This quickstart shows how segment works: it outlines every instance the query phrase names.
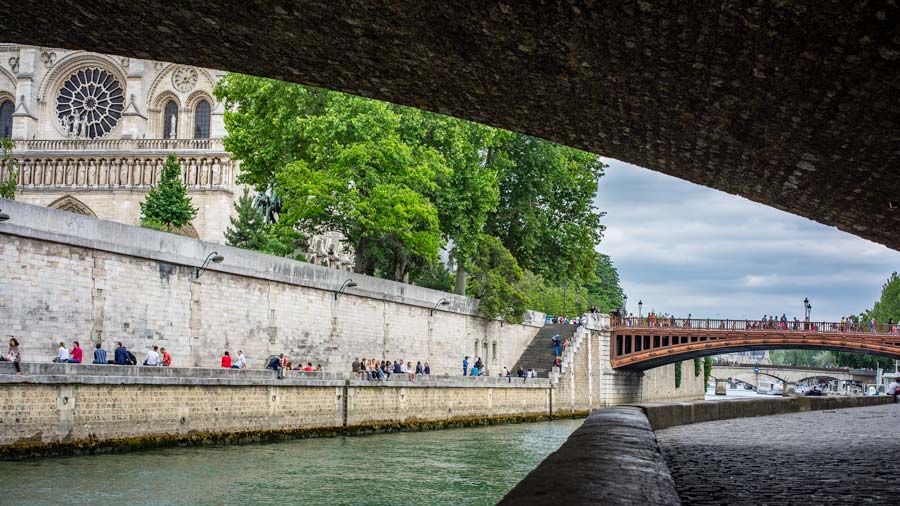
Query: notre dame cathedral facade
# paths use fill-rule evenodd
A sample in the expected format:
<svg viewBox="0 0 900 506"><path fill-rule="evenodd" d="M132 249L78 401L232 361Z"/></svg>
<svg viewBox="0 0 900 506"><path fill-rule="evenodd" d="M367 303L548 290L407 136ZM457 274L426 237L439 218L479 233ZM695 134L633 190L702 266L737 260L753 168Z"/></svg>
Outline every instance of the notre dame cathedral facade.
<svg viewBox="0 0 900 506"><path fill-rule="evenodd" d="M15 144L13 154L19 165L17 200L129 224L138 224L142 200L159 179L165 157L175 152L181 164L183 181L199 214L181 233L207 241L222 242L239 193L236 181L239 165L223 147L225 105L214 98L213 89L225 72L191 66L78 51L0 43L0 136L11 138ZM309 261L322 265L349 270L353 262L341 250L337 233L310 239Z"/></svg>

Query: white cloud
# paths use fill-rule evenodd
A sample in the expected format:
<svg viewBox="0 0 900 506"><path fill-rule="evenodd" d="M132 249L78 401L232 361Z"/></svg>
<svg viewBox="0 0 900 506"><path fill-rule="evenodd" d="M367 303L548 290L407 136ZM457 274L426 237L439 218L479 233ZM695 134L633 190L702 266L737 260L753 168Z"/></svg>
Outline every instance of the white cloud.
<svg viewBox="0 0 900 506"><path fill-rule="evenodd" d="M745 199L709 189L618 161L606 159L610 166L601 182L595 205L607 214L603 221L607 228L600 250L610 255L617 266L633 312L639 299L660 311L684 315L745 318L775 313L802 316L802 301L806 296L814 303L813 318L834 319L869 308L879 296L882 284L892 271L900 269L900 253L823 225Z"/></svg>

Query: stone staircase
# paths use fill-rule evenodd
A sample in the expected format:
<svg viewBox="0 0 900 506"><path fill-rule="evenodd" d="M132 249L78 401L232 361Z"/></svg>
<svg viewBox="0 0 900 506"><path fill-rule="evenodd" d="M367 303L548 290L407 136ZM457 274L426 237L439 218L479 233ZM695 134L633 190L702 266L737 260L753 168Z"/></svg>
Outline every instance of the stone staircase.
<svg viewBox="0 0 900 506"><path fill-rule="evenodd" d="M538 332L510 371L514 376L520 367L527 371L533 368L539 378L548 378L555 357L552 342L552 336L559 334L561 343L570 338L570 346L574 344L574 335L578 326L562 324L547 324ZM561 346L561 354L564 351Z"/></svg>

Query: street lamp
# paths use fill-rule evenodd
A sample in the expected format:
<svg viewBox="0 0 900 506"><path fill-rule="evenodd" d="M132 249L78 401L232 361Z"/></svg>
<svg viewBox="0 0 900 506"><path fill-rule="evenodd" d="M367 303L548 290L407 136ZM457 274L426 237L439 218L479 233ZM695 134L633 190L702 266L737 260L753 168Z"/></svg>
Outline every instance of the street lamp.
<svg viewBox="0 0 900 506"><path fill-rule="evenodd" d="M449 300L445 298L441 298L435 305L431 310L430 312L430 316L433 316L435 311L436 310L441 306L446 306L450 304Z"/></svg>
<svg viewBox="0 0 900 506"><path fill-rule="evenodd" d="M639 318L642 317L642 304L643 306L642 300L639 300L638 304L639 310Z"/></svg>
<svg viewBox="0 0 900 506"><path fill-rule="evenodd" d="M805 321L808 322L810 321L811 311L811 307L812 307L808 299L809 298L805 298L803 302L804 302L805 317Z"/></svg>
<svg viewBox="0 0 900 506"><path fill-rule="evenodd" d="M334 295L334 301L337 301L339 297L343 294L346 288L352 288L357 286L357 283L350 279L346 279L343 283L338 291Z"/></svg>
<svg viewBox="0 0 900 506"><path fill-rule="evenodd" d="M628 298L626 294L625 296L623 293L623 311L627 316L627 302Z"/></svg>
<svg viewBox="0 0 900 506"><path fill-rule="evenodd" d="M199 278L206 269L210 262L217 263L221 263L225 258L217 252L211 252L206 258L200 267L195 267L195 280Z"/></svg>
<svg viewBox="0 0 900 506"><path fill-rule="evenodd" d="M0 222L2 222L6 221L10 219L10 217L8 214L1 212L0 213Z"/></svg>

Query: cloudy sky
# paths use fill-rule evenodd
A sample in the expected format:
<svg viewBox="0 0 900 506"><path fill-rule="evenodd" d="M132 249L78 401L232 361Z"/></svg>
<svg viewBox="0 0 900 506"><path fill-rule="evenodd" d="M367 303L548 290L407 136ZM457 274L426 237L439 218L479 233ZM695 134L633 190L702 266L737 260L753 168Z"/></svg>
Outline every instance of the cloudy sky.
<svg viewBox="0 0 900 506"><path fill-rule="evenodd" d="M803 319L803 298L811 299L813 320L839 320L841 315L854 314L870 307L880 295L881 287L891 272L900 270L900 253L824 225L743 199L612 159L603 159L610 166L600 182L596 206L607 213L602 222L608 227L599 249L613 258L627 296L629 311L638 314L637 302L642 299L645 314L651 308L681 316L736 318L759 318L764 314L782 314Z"/></svg>

